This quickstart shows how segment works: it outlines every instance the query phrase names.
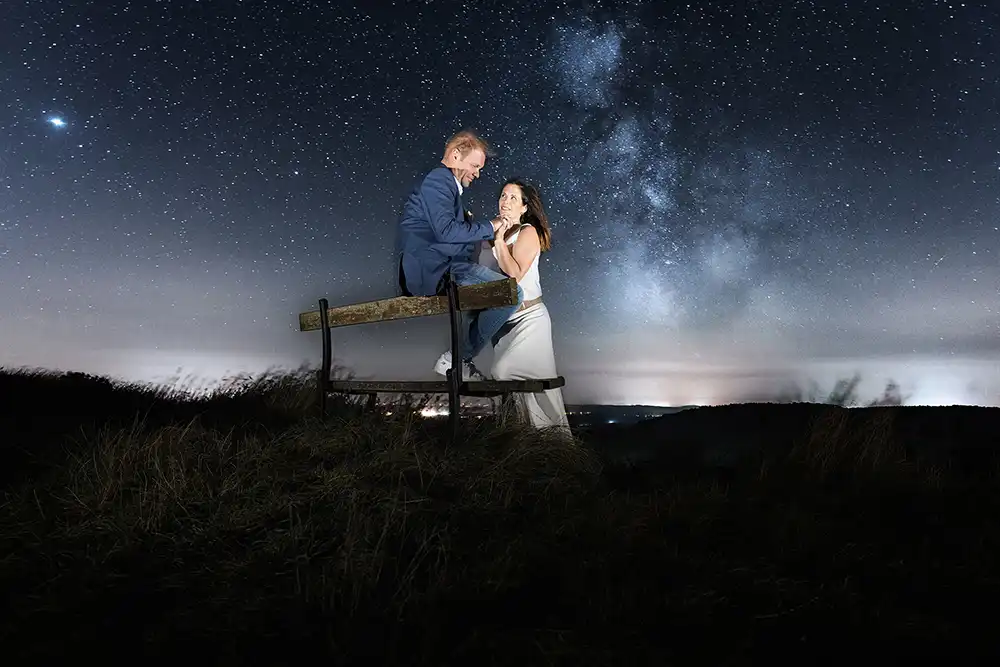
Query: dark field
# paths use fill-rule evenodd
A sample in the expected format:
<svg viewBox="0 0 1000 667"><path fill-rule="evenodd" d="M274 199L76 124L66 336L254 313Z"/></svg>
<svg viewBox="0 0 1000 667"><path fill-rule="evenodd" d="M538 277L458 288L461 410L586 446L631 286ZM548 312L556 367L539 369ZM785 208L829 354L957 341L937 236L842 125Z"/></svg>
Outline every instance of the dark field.
<svg viewBox="0 0 1000 667"><path fill-rule="evenodd" d="M870 658L895 664L934 659L966 665L1000 657L993 604L1000 598L999 408L850 408L811 404L761 404L692 409L637 424L580 429L572 443L499 417L468 420L460 443L447 444L445 420L424 420L397 405L391 417L339 401L326 424L311 417L314 397L305 374L250 379L210 399L196 401L89 377L0 373L0 572L3 663L44 664L89 658L170 665L197 660L216 665L302 663L422 665L750 665L790 659L810 666Z"/></svg>

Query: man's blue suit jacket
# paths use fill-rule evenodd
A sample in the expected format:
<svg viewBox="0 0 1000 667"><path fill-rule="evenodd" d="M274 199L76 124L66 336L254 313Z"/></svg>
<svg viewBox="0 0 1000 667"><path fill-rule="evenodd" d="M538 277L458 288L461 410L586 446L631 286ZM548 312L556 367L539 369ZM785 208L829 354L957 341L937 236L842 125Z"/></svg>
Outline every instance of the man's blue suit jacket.
<svg viewBox="0 0 1000 667"><path fill-rule="evenodd" d="M400 259L400 280L405 279L405 285L399 285L404 291L417 296L429 296L436 293L441 279L453 261L475 262L474 253L478 241L494 239L494 229L489 221L466 221L458 185L451 170L443 165L431 170L414 189L406 201L399 222L397 240L397 252Z"/></svg>

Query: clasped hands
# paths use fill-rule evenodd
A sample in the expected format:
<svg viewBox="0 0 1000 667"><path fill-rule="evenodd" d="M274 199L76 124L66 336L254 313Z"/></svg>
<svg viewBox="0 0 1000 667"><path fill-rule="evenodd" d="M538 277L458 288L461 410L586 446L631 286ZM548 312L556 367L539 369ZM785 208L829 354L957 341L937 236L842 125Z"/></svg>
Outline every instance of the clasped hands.
<svg viewBox="0 0 1000 667"><path fill-rule="evenodd" d="M520 221L504 214L499 214L491 221L496 237L501 238L513 227Z"/></svg>

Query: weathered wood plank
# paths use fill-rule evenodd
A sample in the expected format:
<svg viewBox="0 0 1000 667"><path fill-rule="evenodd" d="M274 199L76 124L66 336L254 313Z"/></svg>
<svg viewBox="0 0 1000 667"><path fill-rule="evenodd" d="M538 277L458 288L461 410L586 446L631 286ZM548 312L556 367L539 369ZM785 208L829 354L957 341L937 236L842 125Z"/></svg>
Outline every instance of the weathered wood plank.
<svg viewBox="0 0 1000 667"><path fill-rule="evenodd" d="M330 392L361 394L392 393L434 394L448 392L448 383L443 381L332 381L327 384ZM508 393L533 393L565 386L565 379L561 376L553 378L526 380L499 380L467 381L460 384L460 395L481 397L496 396Z"/></svg>
<svg viewBox="0 0 1000 667"><path fill-rule="evenodd" d="M448 301L446 295L426 297L398 297L328 308L329 323L331 327L337 327L417 317L448 314ZM465 311L516 304L517 284L513 277L501 280L459 288L459 309ZM299 313L300 331L311 331L320 329L320 310Z"/></svg>

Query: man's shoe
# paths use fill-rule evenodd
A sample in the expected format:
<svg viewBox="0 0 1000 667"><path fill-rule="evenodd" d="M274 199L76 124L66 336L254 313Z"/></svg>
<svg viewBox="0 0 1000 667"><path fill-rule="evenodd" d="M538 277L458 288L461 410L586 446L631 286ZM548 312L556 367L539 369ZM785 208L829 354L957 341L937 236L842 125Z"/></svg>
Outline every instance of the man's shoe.
<svg viewBox="0 0 1000 667"><path fill-rule="evenodd" d="M450 369L452 365L452 356L450 351L447 351L438 358L434 366L434 372L442 376L446 375L448 369Z"/></svg>
<svg viewBox="0 0 1000 667"><path fill-rule="evenodd" d="M463 381L480 381L487 379L475 366L471 361L464 361L462 365L462 377ZM448 371L452 366L452 356L450 351L441 354L434 367L434 372L445 377Z"/></svg>
<svg viewBox="0 0 1000 667"><path fill-rule="evenodd" d="M484 381L487 379L485 375L479 371L472 361L463 361L463 380Z"/></svg>

